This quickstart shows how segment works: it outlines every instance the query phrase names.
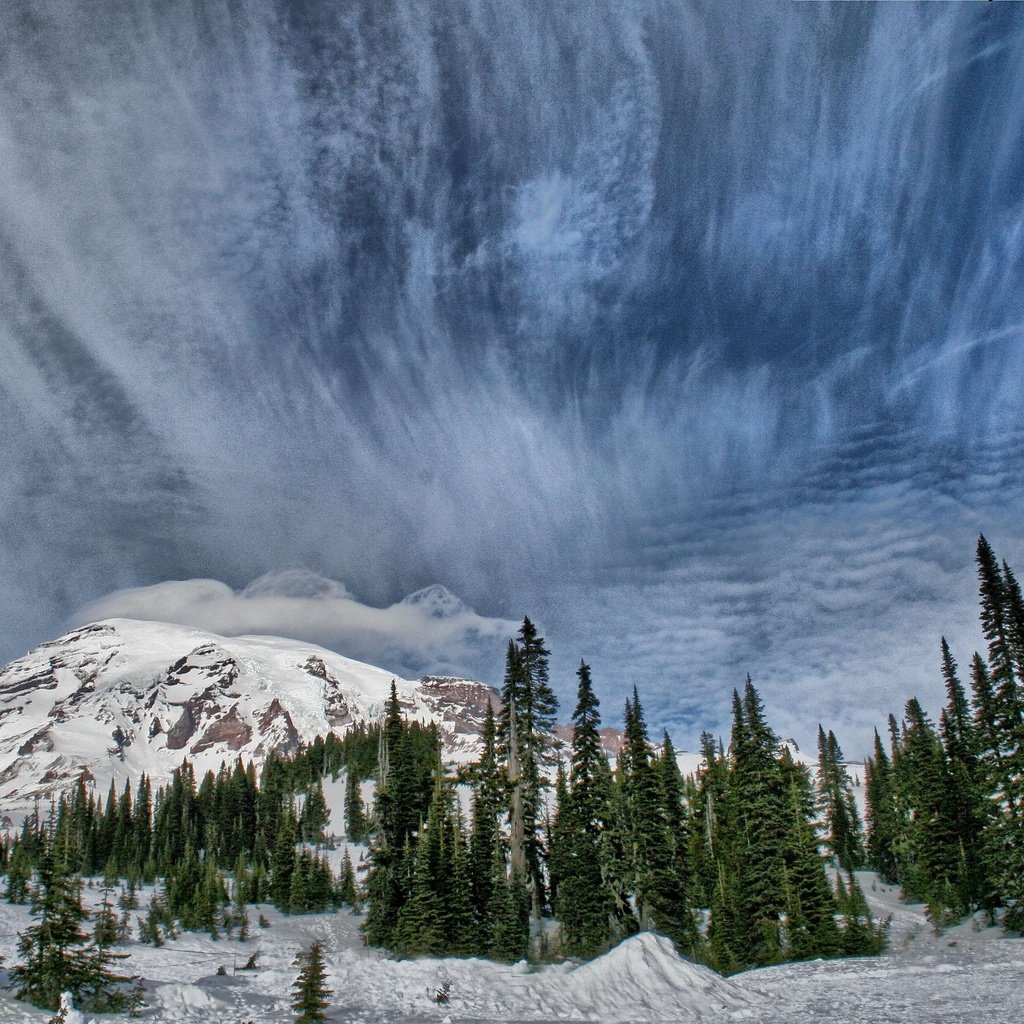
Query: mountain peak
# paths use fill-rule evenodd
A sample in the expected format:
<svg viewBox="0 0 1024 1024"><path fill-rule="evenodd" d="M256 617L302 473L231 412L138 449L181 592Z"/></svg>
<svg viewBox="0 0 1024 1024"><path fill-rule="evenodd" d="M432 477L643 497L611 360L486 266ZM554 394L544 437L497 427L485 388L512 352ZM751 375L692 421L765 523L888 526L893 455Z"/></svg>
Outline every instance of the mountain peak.
<svg viewBox="0 0 1024 1024"><path fill-rule="evenodd" d="M351 597L346 587L338 581L330 579L310 570L298 568L269 572L249 583L238 595L242 598L270 598L277 597L297 599L334 599Z"/></svg>
<svg viewBox="0 0 1024 1024"><path fill-rule="evenodd" d="M435 583L410 594L401 601L402 605L416 608L426 613L429 617L437 619L450 618L465 612L468 608L465 604L442 584Z"/></svg>
<svg viewBox="0 0 1024 1024"><path fill-rule="evenodd" d="M393 680L406 718L437 723L448 761L463 761L475 758L488 699L497 702L497 693L482 683L464 680L408 680L308 643L269 636L224 637L190 627L129 619L109 619L87 625L43 645L0 670L0 799L8 812L27 810L35 799L70 789L82 778L103 792L113 778L120 786L145 772L158 784L168 779L174 769L187 757L200 775L238 757L260 763L273 753L288 753L302 742L380 720Z"/></svg>

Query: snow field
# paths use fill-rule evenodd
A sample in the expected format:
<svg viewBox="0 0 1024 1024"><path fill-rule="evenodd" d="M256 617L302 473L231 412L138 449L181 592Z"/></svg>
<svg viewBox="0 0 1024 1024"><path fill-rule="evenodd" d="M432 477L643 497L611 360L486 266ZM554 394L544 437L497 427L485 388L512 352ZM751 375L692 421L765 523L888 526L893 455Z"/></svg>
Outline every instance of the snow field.
<svg viewBox="0 0 1024 1024"><path fill-rule="evenodd" d="M146 978L148 1007L142 1019L165 1024L284 1024L292 1019L289 1005L296 953L316 938L324 945L334 1024L466 1024L579 1021L606 1024L690 1024L702 1021L744 1021L753 1024L952 1024L956 1022L1019 1024L1024 967L1024 943L974 919L936 936L920 907L906 904L868 872L859 878L876 916L892 916L890 951L881 957L809 962L755 970L727 979L679 958L665 939L649 934L633 937L595 961L581 965L501 965L474 959L396 960L362 945L358 916L347 912L289 917L268 906L249 908L253 936L246 943L187 933L159 948L128 943L123 970ZM9 965L16 960L16 933L30 923L27 908L0 903L0 950ZM1 1024L45 1024L51 1015L26 1007L0 992ZM451 983L450 1003L439 1006L432 997L445 980ZM240 969L255 949L260 949L260 967L252 973ZM267 930L255 926L259 912L271 922ZM95 904L99 891L86 888L87 903ZM139 894L144 908L150 893ZM97 1017L102 1022L125 1019Z"/></svg>

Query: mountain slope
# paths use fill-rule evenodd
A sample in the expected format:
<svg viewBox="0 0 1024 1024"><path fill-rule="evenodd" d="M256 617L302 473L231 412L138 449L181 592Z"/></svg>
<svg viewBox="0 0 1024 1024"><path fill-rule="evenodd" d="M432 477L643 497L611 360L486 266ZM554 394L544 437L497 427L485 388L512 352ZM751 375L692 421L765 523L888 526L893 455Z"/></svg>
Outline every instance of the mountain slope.
<svg viewBox="0 0 1024 1024"><path fill-rule="evenodd" d="M143 771L159 784L187 756L200 774L238 756L260 762L273 752L287 753L300 742L381 718L393 679L406 717L438 723L448 759L460 761L474 756L488 698L497 703L497 694L481 682L428 676L415 683L310 644L269 636L222 637L190 627L125 619L110 619L85 626L37 648L0 671L0 800L5 813L27 808L34 800L71 787L80 777L104 791L112 778L136 782Z"/></svg>

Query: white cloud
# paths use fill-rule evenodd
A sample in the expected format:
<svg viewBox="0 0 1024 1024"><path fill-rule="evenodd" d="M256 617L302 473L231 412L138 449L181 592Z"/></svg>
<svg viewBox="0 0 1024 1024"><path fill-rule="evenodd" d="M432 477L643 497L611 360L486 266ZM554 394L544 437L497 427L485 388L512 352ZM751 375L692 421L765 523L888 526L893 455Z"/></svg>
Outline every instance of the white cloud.
<svg viewBox="0 0 1024 1024"><path fill-rule="evenodd" d="M424 588L387 607L374 607L361 602L340 583L305 570L295 569L266 574L239 591L211 578L174 581L116 591L82 607L72 618L75 625L107 618L122 617L189 625L223 635L269 634L310 641L348 656L413 675L424 672L472 673L496 663L505 641L517 630L517 622L480 615L439 584Z"/></svg>

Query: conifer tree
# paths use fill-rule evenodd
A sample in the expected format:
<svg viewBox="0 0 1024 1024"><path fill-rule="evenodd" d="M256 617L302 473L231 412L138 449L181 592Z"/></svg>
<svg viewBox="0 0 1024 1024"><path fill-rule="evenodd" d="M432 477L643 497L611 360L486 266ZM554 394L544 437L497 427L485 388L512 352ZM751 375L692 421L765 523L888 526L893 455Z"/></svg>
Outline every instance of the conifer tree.
<svg viewBox="0 0 1024 1024"><path fill-rule="evenodd" d="M958 914L967 909L950 902L960 888L958 870L960 863L955 824L950 804L947 772L942 744L919 702L912 698L906 706L906 722L900 760L900 786L903 798L910 812L907 830L909 857L900 880L907 898L926 901L940 908L940 913L950 910Z"/></svg>
<svg viewBox="0 0 1024 1024"><path fill-rule="evenodd" d="M568 781L561 785L556 820L561 849L557 911L561 924L565 951L571 955L586 957L594 956L608 945L614 898L608 879L610 867L603 859L602 834L606 831L611 784L607 761L601 747L599 703L593 688L589 666L582 662L576 674L578 679L577 701L572 720L573 730Z"/></svg>
<svg viewBox="0 0 1024 1024"><path fill-rule="evenodd" d="M486 949L491 940L493 922L489 911L493 891L498 879L495 869L495 848L499 841L499 819L505 800L504 779L498 763L496 722L490 700L488 703L481 738L483 748L480 759L471 768L473 783L473 796L469 862L472 900L476 912L477 946ZM505 866L501 858L500 875L504 880Z"/></svg>
<svg viewBox="0 0 1024 1024"><path fill-rule="evenodd" d="M354 869L349 851L346 847L343 857L338 886L338 901L351 908L356 909L358 902L358 897Z"/></svg>
<svg viewBox="0 0 1024 1024"><path fill-rule="evenodd" d="M359 777L351 766L347 771L346 783L345 806L346 835L349 841L355 843L362 843L367 835L367 825L364 806L360 790Z"/></svg>
<svg viewBox="0 0 1024 1024"><path fill-rule="evenodd" d="M69 832L58 846L49 839L44 843L39 862L37 883L33 887L31 907L35 922L19 938L18 948L23 961L10 972L17 997L42 1008L57 1010L62 992L67 991L87 1010L118 1009L118 979L109 969L109 958L97 954L83 925L88 916L81 903L81 882L71 873Z"/></svg>
<svg viewBox="0 0 1024 1024"><path fill-rule="evenodd" d="M300 970L292 987L294 991L292 1005L296 1021L302 1024L317 1024L326 1020L326 1012L332 992L326 986L326 973L320 942L315 940L307 949L299 952L294 965Z"/></svg>
<svg viewBox="0 0 1024 1024"><path fill-rule="evenodd" d="M867 809L867 857L870 864L887 884L895 884L898 880L897 852L898 844L897 828L898 822L894 779L891 764L876 729L874 735L874 755L865 763L865 789Z"/></svg>
<svg viewBox="0 0 1024 1024"><path fill-rule="evenodd" d="M631 873L640 927L657 929L670 937L685 951L692 954L696 941L696 931L684 878L678 873L673 842L669 832L664 794L659 773L653 763L646 725L637 693L634 688L633 700L626 705L623 751L620 759L623 768L622 783L625 814L629 834Z"/></svg>
<svg viewBox="0 0 1024 1024"><path fill-rule="evenodd" d="M862 866L864 855L861 825L853 794L852 786L844 765L842 752L834 734L830 729L827 735L819 724L818 737L819 754L817 782L818 799L825 826L824 844L841 868L849 872Z"/></svg>
<svg viewBox="0 0 1024 1024"><path fill-rule="evenodd" d="M970 705L958 676L956 664L944 636L941 641L942 673L946 684L947 702L940 719L940 733L945 754L947 799L956 845L958 889L955 906L963 912L979 904L990 904L985 852L982 837L987 824L985 810L986 801L981 782L977 752L978 744Z"/></svg>
<svg viewBox="0 0 1024 1024"><path fill-rule="evenodd" d="M787 788L787 833L784 846L787 958L793 960L838 955L841 951L841 941L835 921L836 905L819 851L819 839L815 825L815 801L808 769L794 761L788 749L784 747L780 762L783 779Z"/></svg>
<svg viewBox="0 0 1024 1024"><path fill-rule="evenodd" d="M325 841L325 829L329 819L329 812L323 792L322 783L319 781L308 790L302 809L301 824L302 837L305 841L313 843L321 843Z"/></svg>
<svg viewBox="0 0 1024 1024"><path fill-rule="evenodd" d="M778 740L766 722L760 698L748 677L742 699L734 692L733 706L732 769L730 776L730 795L739 829L736 837L743 852L736 859L741 918L745 932L736 954L747 963L776 963L781 956L780 920L785 904L783 857L786 829L786 790L778 759Z"/></svg>
<svg viewBox="0 0 1024 1024"><path fill-rule="evenodd" d="M552 730L558 703L548 679L548 650L528 616L523 622L516 641L510 641L503 687L500 729L500 752L508 765L513 803L512 861L525 879L534 914L539 915L546 901L542 863L544 854L540 831L542 791L546 785L545 771L551 764Z"/></svg>

